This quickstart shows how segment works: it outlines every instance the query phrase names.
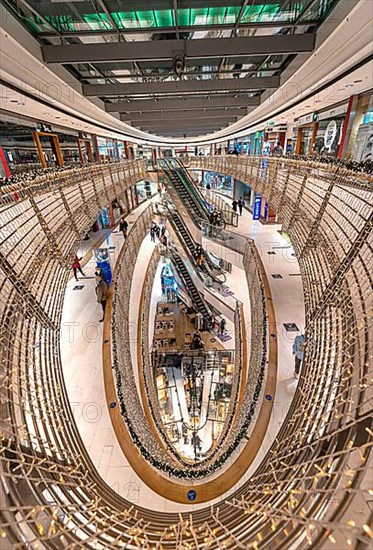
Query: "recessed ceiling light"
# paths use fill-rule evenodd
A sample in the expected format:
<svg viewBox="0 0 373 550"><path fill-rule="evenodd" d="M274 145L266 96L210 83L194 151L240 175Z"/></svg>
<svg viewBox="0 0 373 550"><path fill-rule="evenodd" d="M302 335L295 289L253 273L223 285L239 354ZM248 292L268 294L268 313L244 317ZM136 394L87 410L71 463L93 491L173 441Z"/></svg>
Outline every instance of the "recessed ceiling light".
<svg viewBox="0 0 373 550"><path fill-rule="evenodd" d="M348 84L344 87L348 88L353 87L353 84Z"/></svg>

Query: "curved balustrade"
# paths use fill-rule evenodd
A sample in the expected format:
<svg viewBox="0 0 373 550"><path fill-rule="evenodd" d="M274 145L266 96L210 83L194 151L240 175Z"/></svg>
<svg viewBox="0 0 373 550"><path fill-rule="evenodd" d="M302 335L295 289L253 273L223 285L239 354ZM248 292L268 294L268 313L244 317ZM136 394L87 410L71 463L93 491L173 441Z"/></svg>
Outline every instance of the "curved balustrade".
<svg viewBox="0 0 373 550"><path fill-rule="evenodd" d="M178 456L165 434L159 416L152 369L149 358L148 317L152 286L158 253L154 253L148 267L142 300L141 319L138 336L141 343L138 349L138 359L140 363L140 386L142 396L146 397L142 406L139 397L135 381L131 357L130 340L133 336L129 322L130 294L137 252L148 230L152 215L151 205L140 217L131 231L123 249L117 274L114 280L114 301L112 317L112 332L113 364L117 377L117 387L122 413L133 441L138 447L144 458L155 467L173 477L181 479L188 478L192 479L205 478L221 466L231 455L245 435L252 416L241 420L241 411L237 411L234 423L230 423L229 427L208 459L200 463L192 465ZM237 339L236 344L238 351L236 366L240 380L242 368L242 349L246 347L246 343L242 341L242 307L236 310L236 325ZM258 331L265 331L266 319L261 316L256 324ZM163 437L162 442L153 428L153 422ZM258 374L253 368L251 381L254 381ZM238 389L237 384L232 398L233 402ZM252 285L250 294L254 294L256 288ZM241 421L239 429L233 427ZM253 317L257 317L256 310L253 310ZM262 353L266 357L266 345Z"/></svg>
<svg viewBox="0 0 373 550"><path fill-rule="evenodd" d="M371 177L286 159L212 158L197 157L192 164L231 175L249 183L273 205L290 236L299 261L305 291L307 344L301 378L289 412L265 459L247 483L218 505L181 515L142 509L123 500L101 480L90 460L75 427L64 386L59 351L59 331L63 299L68 276L65 258L75 250L79 232L86 231L95 218L98 203L105 206L108 188L99 176L70 182L61 191L50 182L39 182L39 189L1 192L1 292L1 466L3 497L0 534L4 543L16 549L38 544L50 548L80 547L89 548L201 548L260 548L321 547L333 544L338 548L368 545L370 527L364 523L370 511L364 504L369 497L369 452L371 445L370 364L372 352L371 324L372 250L371 236L372 208ZM109 190L114 199L114 183ZM116 186L130 185L129 180Z"/></svg>

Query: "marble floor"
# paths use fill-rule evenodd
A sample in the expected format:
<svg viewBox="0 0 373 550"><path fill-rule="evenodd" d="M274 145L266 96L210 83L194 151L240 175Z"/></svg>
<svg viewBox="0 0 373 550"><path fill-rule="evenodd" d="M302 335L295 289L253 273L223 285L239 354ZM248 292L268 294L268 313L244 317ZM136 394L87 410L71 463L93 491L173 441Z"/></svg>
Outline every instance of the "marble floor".
<svg viewBox="0 0 373 550"><path fill-rule="evenodd" d="M84 268L87 277L75 282L72 278L67 286L63 312L61 339L61 355L66 386L71 406L79 431L93 462L103 479L116 491L130 501L146 507L167 511L184 511L206 505L180 505L164 498L151 491L137 476L127 462L116 439L107 410L103 381L101 352L102 342L102 324L97 322L101 315L100 307L96 302L93 277L95 262L91 259ZM294 363L292 352L292 343L298 332L287 332L283 323L295 323L301 332L304 327L304 307L302 287L298 264L291 245L279 232L280 225L264 225L252 219L252 215L244 210L237 228L230 228L238 234L254 239L259 250L270 284L277 322L279 359L277 384L272 418L261 448L254 462L238 485L232 491L253 473L270 446L285 417L295 391L297 382L293 377ZM244 305L246 323L249 323L250 315L246 280L242 265L242 256L204 237L203 246L232 263L232 273L227 275L227 285ZM148 236L142 244L136 265L130 309L133 323L137 323L138 306L145 270L154 246ZM123 235L117 231L112 231L102 246L110 247L110 258L113 267L123 243ZM149 202L145 202L127 217L129 228ZM135 372L137 368L135 349L137 344L134 337L132 356ZM154 293L159 296L161 286L157 282ZM227 327L230 332L234 328L229 320ZM81 290L73 289L78 286L83 286ZM153 307L158 299L152 300ZM273 279L272 275L282 275Z"/></svg>

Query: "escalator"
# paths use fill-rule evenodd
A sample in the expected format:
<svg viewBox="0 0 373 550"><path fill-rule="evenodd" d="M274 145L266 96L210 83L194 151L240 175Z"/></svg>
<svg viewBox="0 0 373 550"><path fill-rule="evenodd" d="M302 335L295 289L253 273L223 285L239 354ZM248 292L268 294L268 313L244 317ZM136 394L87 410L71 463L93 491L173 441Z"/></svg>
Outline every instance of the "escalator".
<svg viewBox="0 0 373 550"><path fill-rule="evenodd" d="M212 317L212 313L202 298L195 285L183 261L179 255L176 249L169 250L171 258L186 289L197 311L202 314L205 319L207 320Z"/></svg>
<svg viewBox="0 0 373 550"><path fill-rule="evenodd" d="M210 213L214 208L214 206L208 202L203 194L192 178L190 173L179 158L172 159L178 173L185 185L191 192L197 203L200 205L201 209L204 209L208 218Z"/></svg>
<svg viewBox="0 0 373 550"><path fill-rule="evenodd" d="M167 214L175 231L181 238L184 248L192 262L195 263L195 260L197 245L177 211L167 207ZM221 284L226 281L226 276L223 271L214 265L208 253L204 252L204 266L200 269L214 281Z"/></svg>
<svg viewBox="0 0 373 550"><path fill-rule="evenodd" d="M202 201L200 197L197 193L194 184L192 186L185 175L185 169L174 159L162 159L160 163L166 177L176 192L183 203L187 208L193 221L197 227L200 227L201 219L208 222L209 216L209 210L206 201Z"/></svg>

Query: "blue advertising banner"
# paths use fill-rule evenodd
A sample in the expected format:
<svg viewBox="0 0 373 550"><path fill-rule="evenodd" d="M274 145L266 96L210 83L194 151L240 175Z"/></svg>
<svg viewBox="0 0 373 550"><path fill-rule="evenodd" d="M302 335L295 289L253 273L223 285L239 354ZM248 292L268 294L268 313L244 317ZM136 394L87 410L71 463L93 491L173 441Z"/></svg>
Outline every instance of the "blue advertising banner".
<svg viewBox="0 0 373 550"><path fill-rule="evenodd" d="M259 220L261 211L262 198L260 195L256 195L254 199L253 212L253 220Z"/></svg>
<svg viewBox="0 0 373 550"><path fill-rule="evenodd" d="M268 202L265 202L264 213L264 217L265 221L268 221L269 207L269 206Z"/></svg>
<svg viewBox="0 0 373 550"><path fill-rule="evenodd" d="M107 248L99 248L94 251L95 253L96 265L101 268L107 284L110 285L112 278L112 273L109 258L109 252Z"/></svg>

